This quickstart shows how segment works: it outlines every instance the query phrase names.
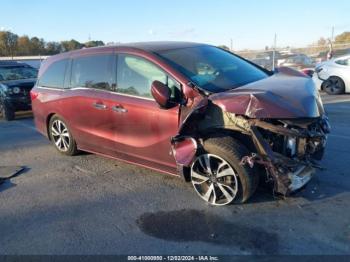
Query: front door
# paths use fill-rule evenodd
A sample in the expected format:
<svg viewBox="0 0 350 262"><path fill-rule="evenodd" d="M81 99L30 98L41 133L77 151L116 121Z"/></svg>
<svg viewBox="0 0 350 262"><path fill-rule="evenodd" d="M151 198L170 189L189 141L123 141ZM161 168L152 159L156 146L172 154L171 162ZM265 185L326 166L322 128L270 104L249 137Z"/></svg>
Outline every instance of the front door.
<svg viewBox="0 0 350 262"><path fill-rule="evenodd" d="M121 153L126 154L133 162L135 158L139 159L141 164L152 165L156 168L165 169L162 167L175 168L176 164L171 151L171 137L177 134L178 128L179 106L167 110L161 109L151 95L151 85L153 81L157 80L162 82L170 87L174 95L180 93L180 85L157 66L151 62L143 58L136 56L124 54L119 54L117 60L117 85L115 99L115 104L112 108L113 115L112 119L116 129L115 144L115 149Z"/></svg>

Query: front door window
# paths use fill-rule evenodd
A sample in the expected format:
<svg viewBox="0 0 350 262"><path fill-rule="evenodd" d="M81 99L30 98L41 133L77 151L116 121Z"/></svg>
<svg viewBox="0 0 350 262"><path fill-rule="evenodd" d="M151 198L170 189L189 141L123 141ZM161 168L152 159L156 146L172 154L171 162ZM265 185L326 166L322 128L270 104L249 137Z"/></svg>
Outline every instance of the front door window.
<svg viewBox="0 0 350 262"><path fill-rule="evenodd" d="M157 66L151 62L145 59L131 55L126 55L122 54L118 55L117 76L117 92L126 94L136 96L147 98L152 98L151 89L152 82L157 80L169 86L172 91L172 96L175 98L180 91L180 85L173 79L169 76L161 69Z"/></svg>

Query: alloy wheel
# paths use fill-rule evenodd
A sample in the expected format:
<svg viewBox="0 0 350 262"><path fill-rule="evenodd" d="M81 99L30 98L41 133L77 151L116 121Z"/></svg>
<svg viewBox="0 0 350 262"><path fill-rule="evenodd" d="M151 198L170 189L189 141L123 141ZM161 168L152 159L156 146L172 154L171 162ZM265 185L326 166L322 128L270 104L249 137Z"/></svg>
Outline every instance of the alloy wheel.
<svg viewBox="0 0 350 262"><path fill-rule="evenodd" d="M195 190L199 195L203 199L207 202L213 205L225 205L231 203L235 198L237 194L238 190L238 183L237 174L227 161L216 155L212 154L203 154L198 156L194 162L191 167L191 176L192 184Z"/></svg>
<svg viewBox="0 0 350 262"><path fill-rule="evenodd" d="M51 130L51 134L53 141L55 144L58 150L63 151L61 152L66 152L68 151L70 146L71 140L68 129L64 122L63 122L60 120L56 120L52 123Z"/></svg>
<svg viewBox="0 0 350 262"><path fill-rule="evenodd" d="M342 88L342 84L338 78L331 78L327 80L326 79L325 88L329 93L333 93L337 92Z"/></svg>

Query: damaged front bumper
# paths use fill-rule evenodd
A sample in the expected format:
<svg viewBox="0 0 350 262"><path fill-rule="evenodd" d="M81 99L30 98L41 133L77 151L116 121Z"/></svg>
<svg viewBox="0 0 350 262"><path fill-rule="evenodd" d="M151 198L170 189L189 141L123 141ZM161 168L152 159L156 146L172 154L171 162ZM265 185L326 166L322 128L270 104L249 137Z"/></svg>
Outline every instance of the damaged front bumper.
<svg viewBox="0 0 350 262"><path fill-rule="evenodd" d="M326 117L322 117L315 120L301 128L287 127L286 122L284 126L276 125L259 120L252 120L250 127L250 132L254 143L258 153L251 156L244 157L241 164L248 164L252 167L255 163L264 167L269 178L274 181L274 191L281 194L286 195L301 188L310 181L315 172L315 168L321 168L316 161L322 158L327 139L327 135L330 131L330 126ZM279 142L278 146L275 145L274 137L279 137L280 141L285 141L291 139L295 142L293 151L287 142L283 143ZM293 124L293 121L288 121L288 125Z"/></svg>
<svg viewBox="0 0 350 262"><path fill-rule="evenodd" d="M246 156L242 158L241 165L248 165L252 168L256 164L263 166L266 170L269 180L272 180L274 183L274 191L283 195L287 195L301 188L309 182L314 174L316 170L319 166L312 163L301 163L300 161L287 158L279 156L275 156L275 159L278 159L277 163L272 162L269 158L260 156L254 153L253 152L252 156Z"/></svg>
<svg viewBox="0 0 350 262"><path fill-rule="evenodd" d="M301 188L308 183L311 179L315 172L315 168L314 168L310 166L300 166L295 172L291 173L288 174L288 178L290 182L289 187L288 185L288 190L291 192L295 191Z"/></svg>

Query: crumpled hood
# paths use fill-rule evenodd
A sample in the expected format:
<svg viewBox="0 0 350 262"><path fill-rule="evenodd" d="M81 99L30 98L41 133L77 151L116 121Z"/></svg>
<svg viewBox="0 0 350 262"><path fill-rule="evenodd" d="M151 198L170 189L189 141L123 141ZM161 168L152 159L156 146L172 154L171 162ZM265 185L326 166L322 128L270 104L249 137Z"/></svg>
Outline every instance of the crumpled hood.
<svg viewBox="0 0 350 262"><path fill-rule="evenodd" d="M293 70L289 69L282 72L276 73L268 78L248 84L244 86L228 91L214 94L208 97L212 102L227 112L243 115L252 118L305 118L313 118L321 116L324 112L322 101L317 91L311 78L299 75Z"/></svg>

